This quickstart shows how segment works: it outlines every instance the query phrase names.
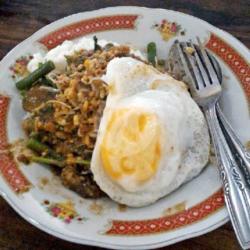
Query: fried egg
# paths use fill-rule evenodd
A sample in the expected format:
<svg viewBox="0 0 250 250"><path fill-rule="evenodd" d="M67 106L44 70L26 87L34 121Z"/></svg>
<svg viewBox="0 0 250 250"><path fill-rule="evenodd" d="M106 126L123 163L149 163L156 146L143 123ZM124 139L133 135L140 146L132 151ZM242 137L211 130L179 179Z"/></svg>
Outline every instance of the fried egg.
<svg viewBox="0 0 250 250"><path fill-rule="evenodd" d="M168 194L198 174L204 167L208 161L209 156L210 142L207 126L203 114L191 97L184 83L175 80L167 74L163 74L151 66L132 58L131 57L116 58L109 62L106 74L103 78L109 85L110 90L103 115L100 124L97 139L91 161L91 168L96 182L103 191L112 199L120 203L135 207L145 206Z"/></svg>

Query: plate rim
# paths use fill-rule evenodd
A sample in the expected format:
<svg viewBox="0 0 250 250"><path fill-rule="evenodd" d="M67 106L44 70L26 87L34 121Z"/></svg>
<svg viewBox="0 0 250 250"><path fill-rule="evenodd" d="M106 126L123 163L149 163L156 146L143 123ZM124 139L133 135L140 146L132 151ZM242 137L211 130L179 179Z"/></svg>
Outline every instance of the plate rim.
<svg viewBox="0 0 250 250"><path fill-rule="evenodd" d="M72 236L67 236L48 227L38 222L32 218L23 211L19 209L14 202L10 199L6 193L0 190L0 194L3 199L14 209L16 213L22 217L23 219L42 231L59 239L68 241L76 244L93 246L100 247L115 249L119 248L120 249L145 249L146 246L148 250L149 249L155 249L161 247L168 246L180 242L184 240L193 238L210 232L218 228L223 225L229 221L229 216L227 215L222 219L209 227L205 229L197 231L173 238L170 240L144 245L121 245L109 243L98 241L83 239L79 239ZM224 206L220 211L226 210Z"/></svg>
<svg viewBox="0 0 250 250"><path fill-rule="evenodd" d="M219 220L208 228L195 232L174 238L170 240L160 242L151 244L143 245L128 246L102 242L83 239L75 239L74 237L68 236L53 230L41 224L32 218L19 208L15 203L2 189L0 186L0 194L15 211L22 217L27 221L41 230L54 236L74 243L82 244L86 244L96 246L109 247L116 248L114 247L125 248L126 246L126 249L131 248L142 249L146 246L152 248L160 247L172 244L186 239L195 237L211 231L226 223L229 219L228 215L227 215L225 206L221 209L224 210L224 216ZM87 14L91 15L95 13L95 12L110 11L118 12L123 10L134 9L134 10L138 9L144 11L163 11L175 13L178 13L178 15L194 18L208 26L212 29L220 33L225 34L227 40L228 37L239 45L241 49L246 50L249 54L248 48L241 42L231 34L197 17L177 11L167 9L159 8L152 8L137 6L117 6L113 7L109 7L97 9L95 10L76 13L59 19L41 28L34 33L30 36L18 44L7 53L2 59L0 63L0 68L3 63L10 55L14 54L14 50L18 49L20 47L24 44L29 42L33 38L46 30L49 26L57 24L65 19L76 16ZM241 56L246 59L245 53Z"/></svg>

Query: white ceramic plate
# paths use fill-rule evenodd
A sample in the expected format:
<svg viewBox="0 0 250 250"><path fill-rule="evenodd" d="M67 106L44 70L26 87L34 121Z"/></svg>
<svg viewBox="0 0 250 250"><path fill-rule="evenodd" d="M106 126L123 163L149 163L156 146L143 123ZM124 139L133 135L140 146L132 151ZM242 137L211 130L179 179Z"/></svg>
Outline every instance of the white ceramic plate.
<svg viewBox="0 0 250 250"><path fill-rule="evenodd" d="M101 38L118 42L122 44L129 43L143 50L149 41L156 41L160 58L166 58L169 49L175 38L183 40L199 36L206 46L217 58L221 64L224 75L224 92L221 102L226 115L244 143L250 138L248 101L250 97L249 51L240 42L230 35L197 18L177 12L161 9L151 9L135 7L117 7L76 14L59 20L43 28L13 49L0 63L0 173L0 193L19 214L35 226L53 235L66 240L82 244L86 244L118 249L146 249L164 246L211 231L227 221L228 217L224 203L217 168L211 164L197 177L171 194L150 206L136 209L120 207L115 203L107 199L101 199L96 201L83 199L76 194L64 188L48 168L37 164L17 166L14 160L4 153L7 143L24 136L20 123L25 114L21 107L21 101L11 76L10 66L14 64L17 59L46 47L50 49L67 39L76 39L82 36L91 36L96 35ZM29 186L29 192L21 192Z"/></svg>

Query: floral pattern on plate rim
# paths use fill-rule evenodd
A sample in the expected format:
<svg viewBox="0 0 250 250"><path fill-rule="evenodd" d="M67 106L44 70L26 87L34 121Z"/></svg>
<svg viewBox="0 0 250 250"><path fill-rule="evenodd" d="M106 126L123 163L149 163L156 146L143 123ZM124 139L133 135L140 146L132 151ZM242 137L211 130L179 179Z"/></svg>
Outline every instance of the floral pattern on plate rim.
<svg viewBox="0 0 250 250"><path fill-rule="evenodd" d="M12 78L15 79L21 77L25 77L28 73L27 66L29 62L33 57L30 55L26 56L22 56L16 60L14 64L9 67L11 68L9 68L12 74Z"/></svg>
<svg viewBox="0 0 250 250"><path fill-rule="evenodd" d="M71 223L74 220L81 221L85 221L89 218L85 217L80 217L80 216L76 210L74 205L70 200L61 202L55 202L51 203L47 200L46 200L41 204L45 206L46 206L46 210L50 213L49 214L61 220L67 224Z"/></svg>
<svg viewBox="0 0 250 250"><path fill-rule="evenodd" d="M7 126L7 119L8 111L10 100L11 99L7 96L0 95L0 172L2 176L6 181L7 184L11 187L13 191L19 193L27 191L30 188L31 184L23 174L19 168L16 162L13 157L10 153L8 149L9 145L8 143Z"/></svg>
<svg viewBox="0 0 250 250"><path fill-rule="evenodd" d="M189 209L183 211L176 214L162 217L153 219L128 221L130 220L114 220L110 221L111 225L109 229L104 233L110 235L129 236L144 235L164 232L174 230L181 227L189 225L201 220L210 215L221 209L224 205L223 191L221 189L202 202L197 204Z"/></svg>
<svg viewBox="0 0 250 250"><path fill-rule="evenodd" d="M139 16L135 14L136 15L121 15L107 16L99 17L88 19L69 25L63 27L41 38L39 42L46 46L49 50L60 44L64 41L73 39L82 36L96 32L105 31L115 30L128 29L134 29L136 24L135 22Z"/></svg>
<svg viewBox="0 0 250 250"><path fill-rule="evenodd" d="M177 22L172 22L166 19L163 19L160 23L160 24L157 23L152 26L152 28L153 28L160 32L161 36L163 40L167 41L176 36L180 34L183 35L185 34L185 32L182 28L181 25L176 23Z"/></svg>
<svg viewBox="0 0 250 250"><path fill-rule="evenodd" d="M206 43L206 47L213 52L228 65L228 66L233 72L238 79L242 87L247 98L248 103L250 103L250 68L249 63L245 60L243 56L241 55L233 48L222 39L214 34L211 34L210 37L209 41Z"/></svg>

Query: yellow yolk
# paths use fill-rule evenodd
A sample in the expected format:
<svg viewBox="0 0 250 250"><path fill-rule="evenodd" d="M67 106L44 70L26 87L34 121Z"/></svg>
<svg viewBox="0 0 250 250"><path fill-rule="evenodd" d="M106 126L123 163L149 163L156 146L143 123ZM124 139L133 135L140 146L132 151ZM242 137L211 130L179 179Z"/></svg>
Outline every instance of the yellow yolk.
<svg viewBox="0 0 250 250"><path fill-rule="evenodd" d="M139 109L119 109L111 114L110 118L108 121L101 146L101 157L104 169L107 175L114 181L120 182L118 181L124 177L132 177L138 184L143 183L153 177L157 171L157 170L161 156L161 146L160 142L161 134L161 128L158 117L155 114L149 113Z"/></svg>

